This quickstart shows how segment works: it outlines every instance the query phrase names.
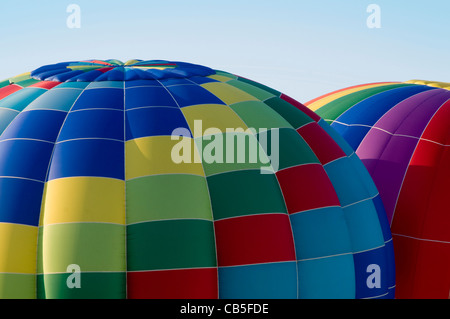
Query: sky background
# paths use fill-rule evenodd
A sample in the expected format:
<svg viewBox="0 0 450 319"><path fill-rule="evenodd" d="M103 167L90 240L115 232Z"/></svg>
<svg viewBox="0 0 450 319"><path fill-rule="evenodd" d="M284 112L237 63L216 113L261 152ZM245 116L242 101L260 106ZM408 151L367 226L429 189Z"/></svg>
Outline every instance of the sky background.
<svg viewBox="0 0 450 319"><path fill-rule="evenodd" d="M306 102L323 94L353 85L382 81L402 81L417 79L450 82L450 35L450 0L308 0L188 0L70 0L26 0L4 1L0 1L0 80L33 70L43 65L67 61L91 59L148 60L155 59L190 62L200 64L246 77L274 88L302 102ZM77 4L81 9L81 29L69 29L66 22L70 14L65 11L70 4ZM366 10L371 3L381 7L381 29L369 29L366 22L370 14Z"/></svg>

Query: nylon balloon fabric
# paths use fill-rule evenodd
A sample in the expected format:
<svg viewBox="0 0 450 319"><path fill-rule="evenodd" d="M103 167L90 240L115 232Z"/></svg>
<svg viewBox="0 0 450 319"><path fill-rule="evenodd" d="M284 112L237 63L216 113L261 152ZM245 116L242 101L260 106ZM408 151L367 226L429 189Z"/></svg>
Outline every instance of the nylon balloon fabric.
<svg viewBox="0 0 450 319"><path fill-rule="evenodd" d="M395 273L391 232L378 191L364 166L345 141L311 110L277 90L227 72L188 63L157 60L134 60L124 63L117 60L89 60L53 64L0 82L0 298L77 298L184 299L249 298L253 299L338 298L393 298ZM244 154L239 153L242 141L246 145Z"/></svg>
<svg viewBox="0 0 450 319"><path fill-rule="evenodd" d="M350 144L367 168L381 194L393 235L396 261L396 276L397 280L396 297L402 299L419 298L448 299L450 291L450 211L447 199L450 188L450 83L413 80L404 83L396 82L374 83L356 86L330 93L307 103L308 107L324 118Z"/></svg>

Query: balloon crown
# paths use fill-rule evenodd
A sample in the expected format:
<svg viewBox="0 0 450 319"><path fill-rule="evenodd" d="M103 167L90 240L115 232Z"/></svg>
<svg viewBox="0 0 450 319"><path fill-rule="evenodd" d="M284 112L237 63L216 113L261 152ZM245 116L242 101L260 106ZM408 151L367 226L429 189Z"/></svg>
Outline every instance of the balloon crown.
<svg viewBox="0 0 450 319"><path fill-rule="evenodd" d="M118 60L84 60L86 61L66 62L43 66L31 72L31 77L38 80L45 81L72 82L90 82L113 81L153 80L157 80L173 78L187 78L195 76L206 76L215 74L215 71L210 68L204 66L183 62L175 62L163 60L131 60L125 63Z"/></svg>
<svg viewBox="0 0 450 319"><path fill-rule="evenodd" d="M450 90L450 83L448 82L431 81L414 79L415 80L411 80L404 82L407 83L422 85L433 86L431 87L441 88L445 89Z"/></svg>

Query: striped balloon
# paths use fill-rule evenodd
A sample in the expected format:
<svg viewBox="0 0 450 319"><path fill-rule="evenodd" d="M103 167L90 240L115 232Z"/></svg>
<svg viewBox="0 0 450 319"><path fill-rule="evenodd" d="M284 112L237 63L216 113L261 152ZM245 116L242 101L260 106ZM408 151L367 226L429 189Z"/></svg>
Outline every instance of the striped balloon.
<svg viewBox="0 0 450 319"><path fill-rule="evenodd" d="M376 83L352 87L325 95L307 103L308 106L329 122L334 129L351 145L367 168L380 192L391 226L393 235L397 268L397 298L448 298L450 293L450 209L446 199L450 190L450 83L413 80L403 83Z"/></svg>
<svg viewBox="0 0 450 319"><path fill-rule="evenodd" d="M392 298L395 282L392 240L386 215L377 190L367 171L349 146L316 114L284 94L247 79L205 67L181 62L132 60L128 62L91 60L50 65L0 83L0 297L5 298L379 298ZM238 147L239 140L250 147Z"/></svg>

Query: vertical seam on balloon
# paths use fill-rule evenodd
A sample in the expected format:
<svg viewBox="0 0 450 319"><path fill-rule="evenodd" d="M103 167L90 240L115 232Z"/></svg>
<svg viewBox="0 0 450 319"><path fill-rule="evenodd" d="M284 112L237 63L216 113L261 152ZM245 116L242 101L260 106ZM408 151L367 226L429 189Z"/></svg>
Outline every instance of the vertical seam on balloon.
<svg viewBox="0 0 450 319"><path fill-rule="evenodd" d="M400 196L407 173L408 173L410 164L419 144L420 144L420 138L419 138L412 153L407 165L402 181L399 188L395 204L393 208L391 219L389 222L392 230L392 225L399 198ZM444 104L442 104L430 118L430 119L422 132L421 137L422 137L428 126L436 114L442 106ZM436 95L433 95L433 96L426 99L419 104L421 105L426 101L430 99ZM414 110L418 108L420 106L415 106ZM414 268L413 272L416 273L416 268ZM418 94L416 94L407 99L413 98L412 97L414 96ZM389 142L392 138L392 135L389 139ZM383 152L381 155L384 155L384 150ZM387 114L385 113L382 118ZM380 117L380 119L377 123L382 119ZM415 275L412 276L415 277ZM424 91L427 92L429 91ZM393 109L392 107L391 110ZM414 282L413 285L414 287ZM412 290L414 289L413 287Z"/></svg>
<svg viewBox="0 0 450 319"><path fill-rule="evenodd" d="M296 291L297 299L299 299L300 292L299 291L299 275L298 266L299 262L297 256L297 249L295 239L294 232L291 219L291 215L289 213L284 194L282 189L281 184L278 178L277 172L279 171L278 169L276 173L275 170L271 163L270 167L271 166L280 192L283 199L283 203L285 207L286 211L286 213L291 231L292 241L293 241L294 255L296 267ZM230 107L231 110L240 118L243 123L247 125L243 119ZM267 153L258 141L258 144L264 152L266 154L267 158L269 158ZM277 114L284 119L284 117L280 114L274 110ZM294 131L298 133L295 129L296 128L292 128ZM270 106L266 104L267 107L271 107ZM278 131L281 128L277 128ZM283 93L280 93L280 97L281 95Z"/></svg>
<svg viewBox="0 0 450 319"><path fill-rule="evenodd" d="M378 129L376 126L385 116L386 114L395 109L398 105L406 100L411 99L420 94L426 92L433 90L427 90L421 91L416 93L401 101L395 104L388 110L378 119L364 136L360 143L355 151L357 153L364 141L367 137L371 131ZM399 86L401 87L396 87L379 93L371 96L365 99L360 101L343 113L339 115L336 119L337 120L346 112L348 111L356 105L360 104L362 102L380 94L404 87L406 86ZM400 195L402 185L400 186L395 205L392 211L392 216L390 221L389 219L389 225L392 225L393 220L398 199ZM392 139L392 137L396 135L394 131L394 134L384 130L380 130L389 134L389 138L386 144L387 146ZM378 158L381 158L385 152L386 148L385 147L383 151ZM403 179L406 175L408 168L407 166ZM420 138L417 142L416 147L419 143ZM375 185L378 191L379 192L378 186ZM377 165L375 165L374 172ZM426 101L431 98L430 96ZM411 153L414 154L415 150ZM412 157L414 155L411 155L411 159ZM386 213L388 213L387 211L386 209ZM373 174L368 173L371 175ZM418 107L414 108L415 109ZM402 182L403 185L403 180ZM391 236L392 238L392 233Z"/></svg>
<svg viewBox="0 0 450 319"><path fill-rule="evenodd" d="M208 180L207 178L205 169L203 164L203 160L201 157L200 162L201 160L202 169L204 173L205 182L208 195L211 212L213 231L214 236L215 254L216 263L217 279L217 298L220 299L219 278L219 271L218 254L217 241L215 227L215 222L212 203L211 197ZM180 106L177 101L172 94L163 83L162 83L157 79L155 80L160 83L172 98L178 107L181 114L185 120L189 128L196 150L199 151L196 143L195 142L195 137L183 112L182 111ZM201 150L200 154L203 154Z"/></svg>
<svg viewBox="0 0 450 319"><path fill-rule="evenodd" d="M37 232L36 251L36 263L35 261L36 267L36 272L35 276L37 281L37 272L38 254L38 250L39 234L40 228L38 223L37 228ZM23 110L22 111L10 109L9 110L17 111L17 113L4 130L0 136L3 135L3 134L12 123L14 120ZM39 97L42 95L42 94L40 95L28 103L27 106L33 102ZM35 289L35 294L37 300L37 284L36 282ZM45 190L45 180L43 181L44 185L43 186ZM50 90L46 89L46 92L42 93L44 94ZM42 205L42 196L41 198L41 207ZM39 221L40 219L40 213L39 215Z"/></svg>
<svg viewBox="0 0 450 319"><path fill-rule="evenodd" d="M358 151L370 132L372 132L380 121L385 118L387 114L394 110L395 107L407 100L411 99L416 96L423 93L429 92L431 91L425 91L413 95L402 101L398 103L383 115L374 125L367 133L362 140L355 152L358 156ZM403 180L398 191L396 202L391 212L392 213L391 219L389 220L389 224L392 225L393 217L394 219L395 208L397 204L398 198L400 194ZM373 175L378 165L379 161L386 151L387 147L385 147L381 153L378 157L378 161L376 162L371 174L369 171L369 173L373 179ZM389 136L388 140L385 145L386 146L390 143L395 134L399 127L404 121L404 118L396 128L394 134L388 134ZM408 168L409 164L417 146L420 140L418 140L415 147L413 152L411 153L411 157L406 168L403 179L406 175ZM419 104L421 105L436 95L428 97ZM390 212L388 212L385 204L382 197L381 197L386 213L389 214ZM408 116L415 110L420 107L416 105L413 110L408 113ZM381 195L378 185L374 184L377 188Z"/></svg>
<svg viewBox="0 0 450 319"><path fill-rule="evenodd" d="M279 190L283 199L283 203L285 207L286 211L286 214L289 222L293 244L294 250L294 254L296 266L296 278L297 276L296 284L297 288L296 291L297 295L297 299L299 299L299 280L298 267L297 252L297 248L295 244L294 230L293 229L291 221L291 217L289 214L285 198L277 175L271 162L270 167L272 168L273 172L274 175L278 185ZM246 122L244 121L236 111L227 104L225 103L232 112L247 126ZM268 158L269 158L267 153L258 141L259 148L263 150L267 157ZM245 91L238 88L237 89L250 95L254 97L253 95ZM270 106L266 104L267 107L271 107ZM279 113L274 110L278 115ZM202 86L197 84L197 85L201 87ZM280 95L281 97L281 92ZM283 118L282 116L280 115Z"/></svg>
<svg viewBox="0 0 450 319"><path fill-rule="evenodd" d="M399 198L400 198L402 187L403 189L403 184L405 180L410 167L410 164L420 144L420 140L419 140L413 152L404 175L400 188L399 192L394 209L394 213L397 207ZM424 135L428 127L439 111L449 100L447 100L440 106L430 119L423 131L421 135L421 137ZM412 278L415 278L416 276L417 271L417 267L413 267L413 274ZM422 236L423 229L424 227L422 222L422 225L420 225L420 236ZM443 150L440 150L439 159L441 159L444 153ZM414 237L398 234L395 235L410 238L414 238ZM438 175L437 171L434 175L433 180L435 180ZM428 207L430 203L429 198L427 202L427 207ZM428 209L425 209L424 213L426 214L428 211ZM412 293L414 293L414 284L412 289ZM415 262L416 266L417 264L418 255L416 258L416 264ZM391 222L392 223L394 215L394 214L393 214Z"/></svg>
<svg viewBox="0 0 450 319"><path fill-rule="evenodd" d="M384 228L382 222L378 216L379 212L375 204L374 199L379 196L379 192L377 188L377 193L375 196L367 198L362 201L358 201L348 205L342 206L343 212L345 208L367 201L370 201L371 205L375 211L376 220L381 236L383 243L383 245L375 249L378 249L382 247L384 252L383 254L386 260L389 258L386 255L387 243L392 240L392 233L389 239L385 241L383 229ZM361 186L364 187L369 195L370 197L370 191L369 186L361 176L357 169L356 165L351 165L354 175L357 176ZM351 158L352 156L356 158L356 160L360 161L359 157L358 157L354 151L351 155L347 156L347 160L351 163ZM391 268L387 267L387 271L389 274ZM382 214L385 214L384 206L382 212ZM357 291L357 285L355 288L355 294ZM389 293L389 287L385 295ZM363 169L367 170L364 165L363 164ZM385 225L388 227L390 225ZM355 279L356 281L356 276Z"/></svg>
<svg viewBox="0 0 450 319"><path fill-rule="evenodd" d="M287 206L285 197L280 184L277 174L275 172L273 173L277 182L281 195L282 196L284 205L286 209L287 218L288 218L291 231L291 234L293 242L294 251L296 267L296 278L297 276L296 284L297 290L296 288L297 299L299 299L299 281L298 264L299 262L297 256L297 249L295 239L294 232L291 219L291 215L289 214Z"/></svg>
<svg viewBox="0 0 450 319"><path fill-rule="evenodd" d="M41 201L39 219L37 235L36 248L36 275L35 292L36 300L38 297L38 271L39 249L39 240L40 234L45 224L39 225L42 217L42 224L44 216L42 216L44 211L43 207L46 188L48 180L48 177L54 153L56 147L56 143L66 122L68 116L70 112L75 105L78 100L83 93L85 89L83 89L77 97L70 108L67 112L65 117L56 136L53 147L51 155L49 158L46 175L45 176L42 195L41 197ZM43 281L45 276L45 272L42 268L42 274ZM45 287L44 290L44 295L46 299ZM46 91L50 91L50 89Z"/></svg>
<svg viewBox="0 0 450 319"><path fill-rule="evenodd" d="M361 142L356 151L357 155L360 147L369 134L381 120L385 118L387 114L394 110L394 108L405 101L413 98L420 94L433 91L426 91L413 95L406 99L400 102L393 107L381 117L367 133ZM424 103L439 94L435 94L432 96L428 97L413 108L408 114L408 116L417 109ZM402 179L402 183L400 185L399 192L397 196L396 202L393 208L390 222L391 226L394 217L395 209L401 189L403 183ZM420 143L418 139L416 145L411 155L411 157L408 163L408 165L405 171L403 179L406 176L409 164L417 146ZM399 127L404 122L405 118L403 118L392 134L395 134ZM378 158L379 160L383 156L387 148L385 147ZM389 134L388 133L389 137L386 146L391 142L393 135ZM375 170L379 161L377 161L374 168L373 168L372 172L375 172ZM424 129L426 129L426 125Z"/></svg>
<svg viewBox="0 0 450 319"><path fill-rule="evenodd" d="M342 212L343 218L344 218L346 227L351 251L350 255L352 256L353 262L354 280L355 278L354 293L355 293L354 298L356 298L357 287L356 286L356 270L354 262L355 261L354 256L354 255L359 253L354 251L353 243L352 239L350 235L350 229L348 221L347 215L345 212L340 199L337 193L334 185L330 178L326 169L325 170L325 165L321 164L320 160L318 165L321 165L324 171L328 178L328 180L332 186L334 192L339 202L339 206ZM301 134L297 132L299 135L305 142L309 147L312 152L317 156L311 146L308 142ZM319 125L320 129L325 130L320 126ZM344 157L348 159L347 155Z"/></svg>
<svg viewBox="0 0 450 319"><path fill-rule="evenodd" d="M369 201L373 204L371 205L374 206L373 199L380 195L377 189L377 194L374 196L369 197L347 205L341 207L343 210L348 207L364 202ZM353 165L352 164L352 169L356 171L353 172L358 176L358 180L359 180L361 185L365 188L368 194L370 195L370 192L367 184L364 179L360 177L360 175ZM356 160L360 161L354 151L350 155L346 156L348 161L349 160L350 160L352 156L356 156ZM391 235L389 240L385 240L383 235L383 237L384 247L386 247L387 243L391 241L392 240L392 236ZM383 230L383 226L381 222L378 217L379 230ZM329 164L330 163L328 163L324 165L324 167ZM384 211L383 209L383 213L384 215Z"/></svg>
<svg viewBox="0 0 450 319"><path fill-rule="evenodd" d="M415 148L408 163L408 165L403 178L402 182L400 186L399 194L398 194L394 208L392 217L390 222L392 226L392 224L394 217L395 211L397 207L402 188L412 160L421 141L425 141L422 138L426 131L428 127L439 111L450 99L447 99L446 101L441 104L441 105L432 116L431 116L429 121L422 132L420 137L419 137ZM445 145L440 145L443 146Z"/></svg>
<svg viewBox="0 0 450 319"><path fill-rule="evenodd" d="M128 234L127 230L128 226L127 219L127 188L126 165L126 86L126 82L124 79L123 84L123 124L123 131L124 163L124 215L125 219L124 222L125 256L125 299L128 299L128 275L127 277L128 269Z"/></svg>

